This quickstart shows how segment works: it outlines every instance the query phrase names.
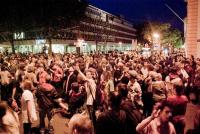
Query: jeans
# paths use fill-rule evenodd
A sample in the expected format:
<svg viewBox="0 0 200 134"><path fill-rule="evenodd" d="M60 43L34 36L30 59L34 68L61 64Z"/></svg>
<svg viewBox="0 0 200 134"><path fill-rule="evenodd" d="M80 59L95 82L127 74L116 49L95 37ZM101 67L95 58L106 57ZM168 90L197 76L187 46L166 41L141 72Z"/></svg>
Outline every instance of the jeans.
<svg viewBox="0 0 200 134"><path fill-rule="evenodd" d="M50 121L52 118L53 117L52 108L47 108L49 109L40 109L39 113L40 121L40 128L45 128L45 120L46 114L49 122L49 123L48 127L51 127L52 123L51 125Z"/></svg>
<svg viewBox="0 0 200 134"><path fill-rule="evenodd" d="M32 134L31 129L31 123L23 123L24 133L25 134Z"/></svg>

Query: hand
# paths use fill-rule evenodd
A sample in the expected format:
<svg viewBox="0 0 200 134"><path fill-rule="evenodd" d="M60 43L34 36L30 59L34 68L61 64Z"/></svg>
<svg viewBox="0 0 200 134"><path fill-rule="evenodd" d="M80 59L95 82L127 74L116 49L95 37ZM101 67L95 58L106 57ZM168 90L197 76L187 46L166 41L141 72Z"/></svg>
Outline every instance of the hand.
<svg viewBox="0 0 200 134"><path fill-rule="evenodd" d="M18 111L18 106L15 100L13 100L11 106L15 111Z"/></svg>
<svg viewBox="0 0 200 134"><path fill-rule="evenodd" d="M77 66L74 66L74 69L78 71L80 71L79 65L75 65Z"/></svg>
<svg viewBox="0 0 200 134"><path fill-rule="evenodd" d="M30 118L32 117L28 117L28 122L32 124L33 122L34 121Z"/></svg>
<svg viewBox="0 0 200 134"><path fill-rule="evenodd" d="M158 117L160 113L160 109L158 110L153 110L152 114L151 115L152 120Z"/></svg>

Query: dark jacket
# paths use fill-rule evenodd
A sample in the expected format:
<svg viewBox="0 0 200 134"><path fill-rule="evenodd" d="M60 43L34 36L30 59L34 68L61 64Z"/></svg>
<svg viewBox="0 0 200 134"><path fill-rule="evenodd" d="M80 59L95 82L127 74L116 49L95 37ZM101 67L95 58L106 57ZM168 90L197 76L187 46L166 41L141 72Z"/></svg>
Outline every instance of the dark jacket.
<svg viewBox="0 0 200 134"><path fill-rule="evenodd" d="M126 115L125 111L122 110L118 111L111 111L113 110L103 113L98 117L96 125L96 134L127 134L126 129L127 123L126 119Z"/></svg>

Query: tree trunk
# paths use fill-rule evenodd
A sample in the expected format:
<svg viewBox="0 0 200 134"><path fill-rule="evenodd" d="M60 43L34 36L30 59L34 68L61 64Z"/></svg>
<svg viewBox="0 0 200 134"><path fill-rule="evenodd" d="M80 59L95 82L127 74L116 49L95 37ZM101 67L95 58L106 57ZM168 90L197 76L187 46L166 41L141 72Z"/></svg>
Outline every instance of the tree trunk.
<svg viewBox="0 0 200 134"><path fill-rule="evenodd" d="M98 51L98 43L97 39L95 40L96 46L96 51Z"/></svg>
<svg viewBox="0 0 200 134"><path fill-rule="evenodd" d="M76 50L77 54L80 54L80 47L76 47Z"/></svg>
<svg viewBox="0 0 200 134"><path fill-rule="evenodd" d="M49 50L48 48L49 52L48 50L49 55L52 55L52 39L50 37L48 40L49 46Z"/></svg>

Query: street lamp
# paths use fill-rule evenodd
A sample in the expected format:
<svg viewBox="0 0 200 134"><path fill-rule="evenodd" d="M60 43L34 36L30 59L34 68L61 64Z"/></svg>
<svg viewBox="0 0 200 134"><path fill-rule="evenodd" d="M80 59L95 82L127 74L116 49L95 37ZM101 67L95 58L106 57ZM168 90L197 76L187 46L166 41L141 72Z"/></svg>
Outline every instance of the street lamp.
<svg viewBox="0 0 200 134"><path fill-rule="evenodd" d="M154 40L155 39L159 39L160 35L157 33L153 33Z"/></svg>

